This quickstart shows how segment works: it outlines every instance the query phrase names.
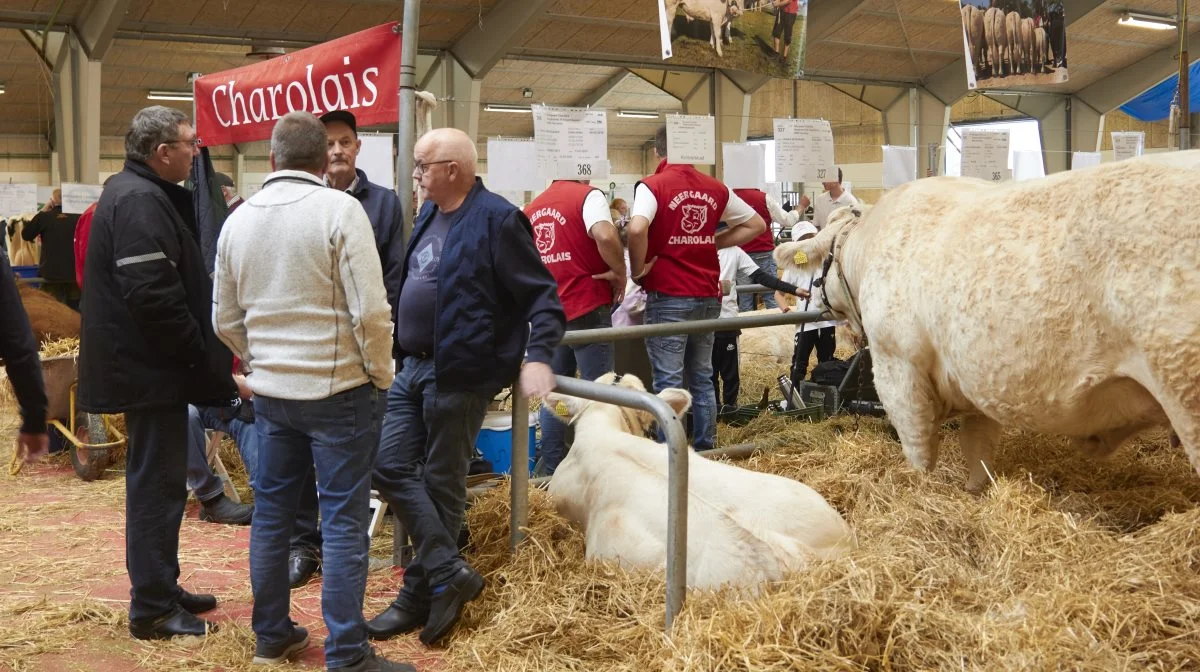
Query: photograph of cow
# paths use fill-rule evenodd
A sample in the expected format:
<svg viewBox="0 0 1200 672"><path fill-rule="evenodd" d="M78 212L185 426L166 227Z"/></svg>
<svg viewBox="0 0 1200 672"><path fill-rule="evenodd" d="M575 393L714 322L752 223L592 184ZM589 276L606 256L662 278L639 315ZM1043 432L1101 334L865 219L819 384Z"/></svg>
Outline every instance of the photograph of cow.
<svg viewBox="0 0 1200 672"><path fill-rule="evenodd" d="M692 66L740 70L782 78L802 77L806 44L806 24L808 0L657 0L671 40L669 63Z"/></svg>
<svg viewBox="0 0 1200 672"><path fill-rule="evenodd" d="M1055 84L1066 82L1068 78L1064 5L1063 0L960 0L967 73L969 89Z"/></svg>

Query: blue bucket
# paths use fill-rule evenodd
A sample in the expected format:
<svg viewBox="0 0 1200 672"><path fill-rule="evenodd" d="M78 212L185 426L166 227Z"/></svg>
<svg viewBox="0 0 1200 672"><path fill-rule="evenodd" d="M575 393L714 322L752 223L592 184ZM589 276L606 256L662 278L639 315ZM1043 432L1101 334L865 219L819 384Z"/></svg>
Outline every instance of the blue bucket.
<svg viewBox="0 0 1200 672"><path fill-rule="evenodd" d="M491 462L495 473L509 474L512 466L512 412L504 412L489 412L485 417L483 425L476 442L476 447L485 459ZM536 449L536 414L530 413L529 418L529 470L531 474L535 465Z"/></svg>
<svg viewBox="0 0 1200 672"><path fill-rule="evenodd" d="M22 279L33 279L38 277L39 267L36 265L23 265L21 266L14 266L12 267L15 274Z"/></svg>

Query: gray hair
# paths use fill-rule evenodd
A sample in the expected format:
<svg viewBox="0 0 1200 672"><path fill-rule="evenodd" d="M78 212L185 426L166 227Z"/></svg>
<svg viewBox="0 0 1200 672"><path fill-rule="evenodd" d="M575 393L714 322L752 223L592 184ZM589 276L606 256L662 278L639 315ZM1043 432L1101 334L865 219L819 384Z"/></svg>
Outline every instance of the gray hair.
<svg viewBox="0 0 1200 672"><path fill-rule="evenodd" d="M134 117L125 138L126 158L146 162L159 144L177 141L179 133L179 125L189 123L187 115L176 109L157 105L141 109Z"/></svg>
<svg viewBox="0 0 1200 672"><path fill-rule="evenodd" d="M323 123L314 115L305 111L295 111L283 116L276 124L272 132L270 149L275 158L277 171L286 169L310 171L320 171L325 168L327 159L327 132Z"/></svg>

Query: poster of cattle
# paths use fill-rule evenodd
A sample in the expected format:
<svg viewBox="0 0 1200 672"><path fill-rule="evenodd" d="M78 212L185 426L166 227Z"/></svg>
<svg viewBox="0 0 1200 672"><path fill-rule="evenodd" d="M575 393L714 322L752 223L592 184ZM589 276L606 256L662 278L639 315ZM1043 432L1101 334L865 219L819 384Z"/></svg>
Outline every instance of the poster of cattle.
<svg viewBox="0 0 1200 672"><path fill-rule="evenodd" d="M748 71L778 78L798 78L802 76L805 56L808 0L658 0L663 58L674 64Z"/></svg>
<svg viewBox="0 0 1200 672"><path fill-rule="evenodd" d="M960 0L968 84L969 89L994 89L1063 83L1068 80L1064 4L1063 0Z"/></svg>

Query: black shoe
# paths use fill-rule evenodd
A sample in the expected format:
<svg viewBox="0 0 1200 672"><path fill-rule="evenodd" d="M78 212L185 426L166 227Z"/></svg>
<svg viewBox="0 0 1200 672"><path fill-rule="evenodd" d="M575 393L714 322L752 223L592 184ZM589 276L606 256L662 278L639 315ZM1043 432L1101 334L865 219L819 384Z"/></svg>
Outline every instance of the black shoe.
<svg viewBox="0 0 1200 672"><path fill-rule="evenodd" d="M416 672L416 668L410 664L394 662L379 656L372 647L365 656L351 665L339 667L328 667L329 672Z"/></svg>
<svg viewBox="0 0 1200 672"><path fill-rule="evenodd" d="M320 559L316 551L305 548L292 548L289 554L288 571L289 585L292 590L306 585L314 575L320 572Z"/></svg>
<svg viewBox="0 0 1200 672"><path fill-rule="evenodd" d="M198 614L206 612L216 608L217 604L217 600L214 595L208 594L193 594L181 589L181 593L178 599L178 605L191 614Z"/></svg>
<svg viewBox="0 0 1200 672"><path fill-rule="evenodd" d="M265 644L261 640L256 643L255 654L252 660L253 664L276 664L285 662L308 646L309 642L309 634L306 628L296 626L293 621L293 630L291 636L284 641L273 644Z"/></svg>
<svg viewBox="0 0 1200 672"><path fill-rule="evenodd" d="M463 566L450 581L443 585L443 591L432 596L429 616L426 625L420 634L420 641L428 646L434 644L451 631L457 622L466 603L478 597L484 586L484 577L469 566Z"/></svg>
<svg viewBox="0 0 1200 672"><path fill-rule="evenodd" d="M410 632L425 625L429 612L416 613L410 612L391 605L386 610L367 622L366 626L369 638L376 640L384 640L400 634Z"/></svg>
<svg viewBox="0 0 1200 672"><path fill-rule="evenodd" d="M131 620L129 626L130 633L135 639L144 640L152 640L167 639L180 636L203 636L217 631L217 625L199 618L189 613L182 608L178 608L171 612L158 618Z"/></svg>
<svg viewBox="0 0 1200 672"><path fill-rule="evenodd" d="M247 504L240 504L233 502L222 493L207 502L203 502L199 517L201 521L237 525L247 525L251 523L254 506Z"/></svg>

